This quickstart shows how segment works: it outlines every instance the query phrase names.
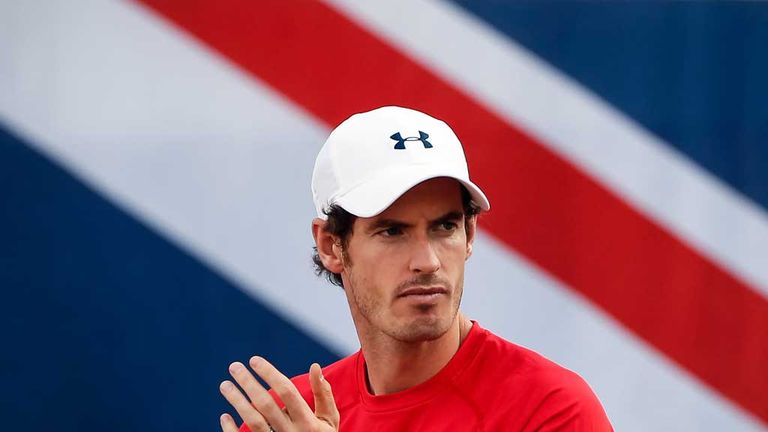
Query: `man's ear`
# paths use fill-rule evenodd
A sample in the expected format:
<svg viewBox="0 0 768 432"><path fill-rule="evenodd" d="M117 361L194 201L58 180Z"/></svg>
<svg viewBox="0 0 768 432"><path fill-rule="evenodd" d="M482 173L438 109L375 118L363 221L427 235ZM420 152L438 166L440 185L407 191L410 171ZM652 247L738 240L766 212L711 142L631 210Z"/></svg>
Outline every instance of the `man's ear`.
<svg viewBox="0 0 768 432"><path fill-rule="evenodd" d="M473 214L468 220L466 225L467 233L466 231L467 247L467 252L466 259L468 259L472 254L473 243L476 231L477 216Z"/></svg>
<svg viewBox="0 0 768 432"><path fill-rule="evenodd" d="M318 255L325 268L334 273L342 273L343 268L342 250L339 238L324 229L328 221L319 218L315 218L312 223L312 232L317 249Z"/></svg>

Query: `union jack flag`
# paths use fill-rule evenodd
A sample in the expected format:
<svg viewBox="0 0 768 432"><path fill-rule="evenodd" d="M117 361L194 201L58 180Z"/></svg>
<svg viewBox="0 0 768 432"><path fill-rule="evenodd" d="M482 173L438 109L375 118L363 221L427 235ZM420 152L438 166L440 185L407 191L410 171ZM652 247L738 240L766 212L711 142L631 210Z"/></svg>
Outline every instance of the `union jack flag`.
<svg viewBox="0 0 768 432"><path fill-rule="evenodd" d="M617 431L768 431L768 71L768 5L761 3L682 3L524 2L408 0L207 0L59 1L0 1L0 242L2 421L4 430L214 431L227 404L216 391L230 361L262 354L288 374L304 373L311 362L329 363L359 347L342 292L314 276L310 260L312 204L309 188L313 160L330 129L351 114L387 104L422 110L451 124L464 144L473 178L492 202L467 269L463 310L486 327L581 374L599 395Z"/></svg>

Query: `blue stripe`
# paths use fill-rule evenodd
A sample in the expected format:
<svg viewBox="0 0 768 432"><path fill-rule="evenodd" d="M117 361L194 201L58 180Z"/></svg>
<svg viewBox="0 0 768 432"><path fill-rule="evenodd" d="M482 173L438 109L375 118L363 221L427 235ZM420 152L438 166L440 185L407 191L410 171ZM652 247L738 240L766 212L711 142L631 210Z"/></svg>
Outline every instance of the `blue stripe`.
<svg viewBox="0 0 768 432"><path fill-rule="evenodd" d="M566 73L630 116L744 195L768 209L768 67L768 4L760 2L538 2L515 2L454 0L457 4L476 15Z"/></svg>
<svg viewBox="0 0 768 432"><path fill-rule="evenodd" d="M230 282L119 210L0 126L0 267L2 347L0 353L0 379L3 395L0 410L4 430L111 431L218 431L218 416L229 408L218 392L218 383L226 377L227 364L235 359L244 360L257 353L271 359L289 375L305 372L312 361L328 363L339 357L286 322L269 309L243 294Z"/></svg>

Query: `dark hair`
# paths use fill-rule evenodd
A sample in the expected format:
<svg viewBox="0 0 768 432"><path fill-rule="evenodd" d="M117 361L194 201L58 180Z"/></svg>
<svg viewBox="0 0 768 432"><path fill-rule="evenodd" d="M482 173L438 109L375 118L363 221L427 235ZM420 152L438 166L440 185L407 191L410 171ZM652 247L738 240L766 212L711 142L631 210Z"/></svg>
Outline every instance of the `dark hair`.
<svg viewBox="0 0 768 432"><path fill-rule="evenodd" d="M323 229L327 232L338 238L345 259L349 259L346 256L346 248L353 225L357 217L334 203L324 212L327 217L327 222ZM313 249L312 259L315 269L316 276L325 276L329 282L343 288L343 282L340 274L331 272L323 264L319 256L316 245ZM465 219L465 231L468 231L470 220L479 213L480 209L471 199L470 195L466 188L462 185L461 190L462 203Z"/></svg>

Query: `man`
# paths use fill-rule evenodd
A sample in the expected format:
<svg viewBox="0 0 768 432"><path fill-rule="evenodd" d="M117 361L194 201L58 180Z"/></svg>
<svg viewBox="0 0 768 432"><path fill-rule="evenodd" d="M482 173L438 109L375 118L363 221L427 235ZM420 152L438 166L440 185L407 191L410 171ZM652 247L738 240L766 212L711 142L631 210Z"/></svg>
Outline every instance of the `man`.
<svg viewBox="0 0 768 432"><path fill-rule="evenodd" d="M462 146L448 125L425 114L401 107L385 107L352 116L333 131L317 157L311 185L318 217L312 223L318 272L343 287L361 345L361 351L322 369L313 363L308 374L289 380L263 358L253 357L249 366L273 389L268 393L244 365L234 362L229 369L242 391L229 381L222 383L221 392L245 421L241 430L264 431L611 431L611 426L597 398L580 377L533 352L503 340L468 319L458 310L463 290L464 263L472 255L477 213L489 210L490 204L481 190L470 181ZM225 413L220 420L223 432L234 432L238 430L231 416Z"/></svg>

